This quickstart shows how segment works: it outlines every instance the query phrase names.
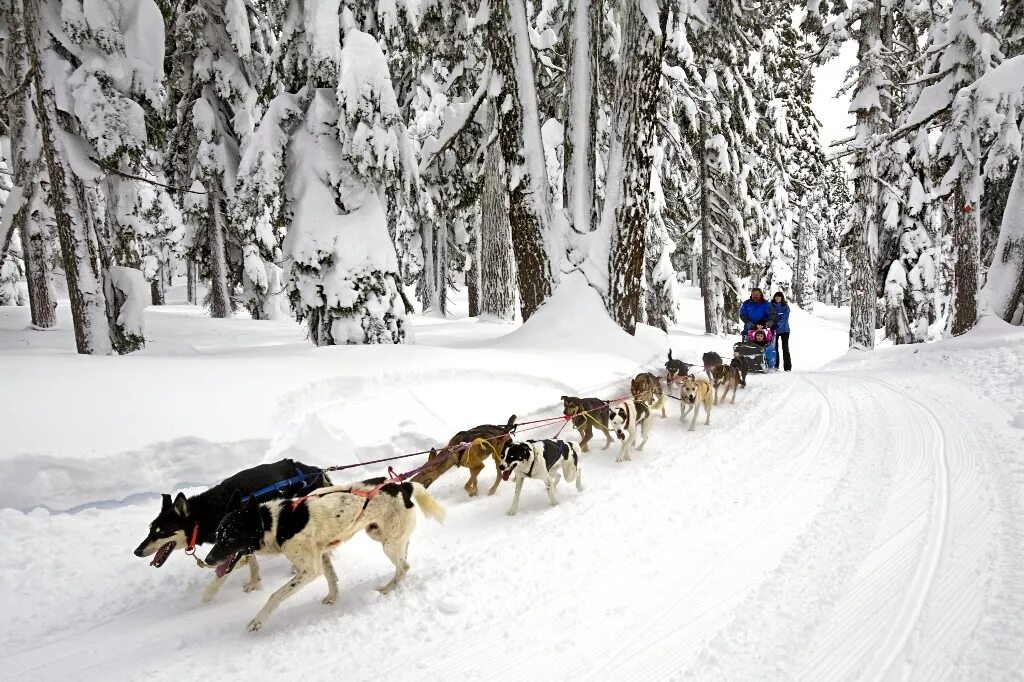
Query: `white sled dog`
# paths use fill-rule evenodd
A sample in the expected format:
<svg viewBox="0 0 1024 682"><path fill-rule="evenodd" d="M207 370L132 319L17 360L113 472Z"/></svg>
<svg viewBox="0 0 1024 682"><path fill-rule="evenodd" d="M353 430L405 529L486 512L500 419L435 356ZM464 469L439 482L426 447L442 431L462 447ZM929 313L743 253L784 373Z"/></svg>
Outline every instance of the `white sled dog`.
<svg viewBox="0 0 1024 682"><path fill-rule="evenodd" d="M239 495L234 497L230 511L217 529L216 542L206 558L207 563L216 565L218 575L224 575L231 571L241 558L253 553L284 554L294 565L296 572L285 585L272 594L262 609L248 625L250 631L258 631L281 602L323 573L328 581L328 592L322 602L333 605L337 596L337 577L329 556L330 550L364 530L370 538L382 544L385 553L397 569L392 579L377 590L383 593L391 591L408 572L407 551L410 537L415 527L415 505L428 517L443 523L445 511L420 483L384 483L384 479L372 479L349 487L338 486L320 489L303 498L258 503L251 498L243 507Z"/></svg>
<svg viewBox="0 0 1024 682"><path fill-rule="evenodd" d="M706 416L705 426L709 425L714 396L712 385L705 379L690 376L684 381L681 388L681 397L682 407L680 417L680 422L685 423L687 415L692 412L692 420L688 430L694 431L700 406L703 406Z"/></svg>
<svg viewBox="0 0 1024 682"><path fill-rule="evenodd" d="M642 435L642 440L636 449L642 451L648 440L651 421L651 409L642 400L627 400L611 411L611 417L609 423L609 427L623 443L615 462L631 461L631 452L636 443L638 435Z"/></svg>
<svg viewBox="0 0 1024 682"><path fill-rule="evenodd" d="M550 440L507 442L503 448L500 466L503 479L507 480L513 473L516 478L513 502L507 514L511 516L517 514L522 486L527 477L544 481L551 506L558 505L554 492L562 476L568 482L575 482L577 491L582 493L582 482L579 464L581 453L580 445L574 441Z"/></svg>

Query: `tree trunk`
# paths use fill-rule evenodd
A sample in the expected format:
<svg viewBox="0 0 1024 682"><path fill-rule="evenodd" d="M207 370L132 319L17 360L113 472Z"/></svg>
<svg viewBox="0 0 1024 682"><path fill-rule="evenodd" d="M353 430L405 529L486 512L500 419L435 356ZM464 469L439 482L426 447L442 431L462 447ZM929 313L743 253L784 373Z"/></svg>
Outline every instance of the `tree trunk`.
<svg viewBox="0 0 1024 682"><path fill-rule="evenodd" d="M49 35L40 24L39 5L35 0L28 0L24 5L27 52L35 91L36 113L49 180L51 201L60 242L66 277L77 351L82 354L108 354L112 347L106 323L104 295L96 258L92 247L88 222L90 218L82 189L67 160L57 117L54 92L43 72L40 46L46 42Z"/></svg>
<svg viewBox="0 0 1024 682"><path fill-rule="evenodd" d="M952 233L954 253L952 316L950 324L950 332L955 336L963 334L970 330L976 323L978 310L977 301L980 252L979 241L979 228L977 206L971 204L964 191L964 179L962 175L953 193L953 216Z"/></svg>
<svg viewBox="0 0 1024 682"><path fill-rule="evenodd" d="M595 150L595 138L597 126L599 67L599 47L602 42L602 25L601 4L592 0L575 0L567 4L566 19L568 41L566 83L569 99L564 146L565 171L564 176L564 201L569 227L581 233L589 232L596 226L597 208L594 195L596 159Z"/></svg>
<svg viewBox="0 0 1024 682"><path fill-rule="evenodd" d="M232 313L231 297L228 281L228 274L225 237L225 222L220 197L215 193L211 192L210 197L210 254L211 276L209 296L210 315L215 318L229 318Z"/></svg>
<svg viewBox="0 0 1024 682"><path fill-rule="evenodd" d="M501 79L502 89L494 99L500 105L497 117L499 131L498 138L508 175L512 180L508 190L509 220L518 275L522 319L527 320L552 293L553 277L547 241L550 229L548 187L531 57L526 11L522 0L495 0L488 23L487 44L493 60L496 75Z"/></svg>
<svg viewBox="0 0 1024 682"><path fill-rule="evenodd" d="M512 259L511 229L509 223L506 195L506 184L501 169L498 145L492 145L486 153L481 201L480 273L481 277L481 314L507 321L514 320L515 292L515 280Z"/></svg>
<svg viewBox="0 0 1024 682"><path fill-rule="evenodd" d="M8 30L4 36L2 58L6 61L3 71L6 77L1 88L7 95L5 112L9 142L11 171L14 185L8 200L13 200L16 189L22 203L13 216L7 234L1 239L3 247L0 251L0 263L6 253L13 233L17 230L21 239L24 267L29 299L32 327L39 329L50 329L56 325L54 292L51 281L50 251L47 240L49 236L41 215L31 215L31 205L43 163L25 158L25 145L31 132L27 128L26 108L31 93L26 78L28 71L24 28L20 10L20 2L7 2L3 8Z"/></svg>
<svg viewBox="0 0 1024 682"><path fill-rule="evenodd" d="M37 329L50 329L56 327L56 303L51 278L49 236L44 231L45 227L41 225L33 225L26 219L20 227L24 256L24 265L29 297L32 326Z"/></svg>
<svg viewBox="0 0 1024 682"><path fill-rule="evenodd" d="M165 278L163 274L164 265L161 264L155 278L150 282L151 294L151 305L165 305L166 301L166 295Z"/></svg>
<svg viewBox="0 0 1024 682"><path fill-rule="evenodd" d="M649 192L652 162L651 154L658 99L664 38L668 15L668 4L666 0L657 1L659 32L657 36L639 6L640 0L629 0L625 8L620 70L616 88L616 101L612 117L609 159L618 160L617 168L610 162L606 186L605 220L612 215L613 223L609 271L609 286L606 305L613 320L628 333L634 335L641 302L641 279L643 275L645 235L650 216Z"/></svg>
<svg viewBox="0 0 1024 682"><path fill-rule="evenodd" d="M1019 325L1024 324L1024 163L1018 163L1005 208L993 260L983 292L984 297L993 314L1012 324Z"/></svg>
<svg viewBox="0 0 1024 682"><path fill-rule="evenodd" d="M194 305L199 305L198 292L198 268L196 263L191 257L187 257L186 264L186 298L188 303Z"/></svg>
<svg viewBox="0 0 1024 682"><path fill-rule="evenodd" d="M872 351L875 344L877 285L874 260L878 237L880 212L876 174L875 150L871 148L873 137L881 130L881 110L876 106L869 109L861 109L856 112L857 142L863 146L855 156L854 200L852 209L851 286L851 313L849 347ZM873 0L861 20L858 56L862 81L871 81L873 77L881 78L881 74L875 74L881 38L881 0Z"/></svg>
<svg viewBox="0 0 1024 682"><path fill-rule="evenodd" d="M477 318L480 314L480 238L479 227L470 234L468 253L470 260L470 266L466 272L466 280L468 299L468 316Z"/></svg>
<svg viewBox="0 0 1024 682"><path fill-rule="evenodd" d="M703 119L700 124L697 154L699 166L699 212L701 244L700 253L700 285L704 310L705 332L709 335L717 335L723 332L718 313L718 292L714 269L714 245L708 194L710 190L710 179L707 154L705 147L706 135Z"/></svg>

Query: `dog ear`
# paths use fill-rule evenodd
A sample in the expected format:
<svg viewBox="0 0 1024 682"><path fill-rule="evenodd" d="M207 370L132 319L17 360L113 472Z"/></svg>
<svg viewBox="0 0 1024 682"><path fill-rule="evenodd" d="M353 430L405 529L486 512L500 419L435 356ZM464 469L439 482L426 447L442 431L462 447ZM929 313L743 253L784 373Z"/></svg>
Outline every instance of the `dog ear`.
<svg viewBox="0 0 1024 682"><path fill-rule="evenodd" d="M230 497L227 507L229 511L240 509L242 505L242 498L241 491L237 489L234 489Z"/></svg>
<svg viewBox="0 0 1024 682"><path fill-rule="evenodd" d="M187 499L183 493L179 492L174 500L173 506L175 511L181 516L186 517L188 513Z"/></svg>
<svg viewBox="0 0 1024 682"><path fill-rule="evenodd" d="M245 511L250 512L256 512L260 503L257 500L254 496L249 496L248 498L242 507Z"/></svg>
<svg viewBox="0 0 1024 682"><path fill-rule="evenodd" d="M171 509L173 505L171 497L169 494L162 494L162 500L161 513L165 512Z"/></svg>

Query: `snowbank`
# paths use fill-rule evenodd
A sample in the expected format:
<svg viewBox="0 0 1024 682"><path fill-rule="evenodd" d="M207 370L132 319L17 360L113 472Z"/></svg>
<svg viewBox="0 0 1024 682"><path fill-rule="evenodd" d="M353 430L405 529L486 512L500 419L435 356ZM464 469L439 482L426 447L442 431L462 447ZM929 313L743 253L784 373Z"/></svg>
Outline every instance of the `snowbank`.
<svg viewBox="0 0 1024 682"><path fill-rule="evenodd" d="M585 352L604 353L626 357L642 364L665 354L667 339L665 334L653 328L638 324L636 337L630 336L612 321L598 292L588 285L581 273L566 274L551 298L520 328L492 344L497 347L528 349L571 349Z"/></svg>

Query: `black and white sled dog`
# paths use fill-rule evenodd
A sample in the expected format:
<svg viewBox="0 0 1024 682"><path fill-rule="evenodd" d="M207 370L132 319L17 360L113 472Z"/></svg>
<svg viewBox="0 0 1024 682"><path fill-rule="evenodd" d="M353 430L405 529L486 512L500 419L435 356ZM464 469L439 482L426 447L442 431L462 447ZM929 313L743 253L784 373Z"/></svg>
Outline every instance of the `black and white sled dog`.
<svg viewBox="0 0 1024 682"><path fill-rule="evenodd" d="M218 576L227 575L242 558L257 553L282 554L292 562L295 572L283 586L273 593L247 628L254 632L260 630L269 616L285 599L323 573L327 580L328 592L321 602L333 605L337 596L337 575L330 559L329 551L364 530L371 539L379 542L396 569L392 580L377 589L383 593L390 592L409 571L407 556L409 540L416 524L415 506L427 517L443 523L446 510L417 482L384 482L379 478L348 486L337 486L316 490L307 497L258 503L251 497L244 505L237 494L232 500L231 509L217 530L215 543L206 558L207 563L215 565Z"/></svg>
<svg viewBox="0 0 1024 682"><path fill-rule="evenodd" d="M642 440L637 449L642 451L649 437L651 411L647 404L638 400L627 400L612 410L609 425L610 429L614 430L622 445L615 462L631 461L631 452L636 443L638 435L642 435Z"/></svg>
<svg viewBox="0 0 1024 682"><path fill-rule="evenodd" d="M229 509L229 503L233 494L244 496L269 488L262 496L263 499L290 498L303 492L331 485L329 477L318 468L288 459L283 459L277 462L260 465L237 473L198 495L190 498L179 492L172 502L171 494L163 494L161 510L151 523L149 533L133 553L139 557L155 555L151 562L153 567L161 567L175 550L214 542L216 530ZM242 588L247 592L260 588L260 578L258 564L253 556L247 561L250 571L250 579ZM226 576L217 576L203 594L203 601L210 601L215 595ZM283 482L289 482L276 489L272 486Z"/></svg>
<svg viewBox="0 0 1024 682"><path fill-rule="evenodd" d="M522 486L527 477L544 481L551 506L558 504L555 494L556 487L562 477L568 482L575 482L577 491L582 493L582 482L579 462L582 451L580 445L571 441L546 439L533 441L507 442L503 448L500 467L503 479L508 480L510 476L515 475L515 490L512 504L507 513L511 516L517 514Z"/></svg>

